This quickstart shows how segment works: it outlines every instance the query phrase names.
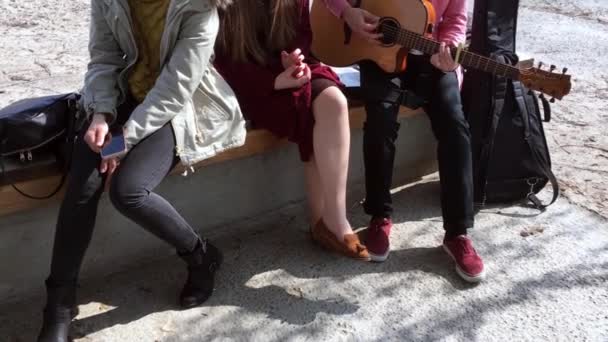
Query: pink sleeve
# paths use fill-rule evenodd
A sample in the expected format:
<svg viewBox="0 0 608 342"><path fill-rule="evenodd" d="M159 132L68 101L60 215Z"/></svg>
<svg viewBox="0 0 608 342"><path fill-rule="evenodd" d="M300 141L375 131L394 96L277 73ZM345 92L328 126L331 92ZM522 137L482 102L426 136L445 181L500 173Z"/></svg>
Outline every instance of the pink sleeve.
<svg viewBox="0 0 608 342"><path fill-rule="evenodd" d="M446 43L446 44L455 46L460 43L464 43L466 39L467 19L467 0L448 0L449 2L437 28L438 32L437 36L438 40Z"/></svg>
<svg viewBox="0 0 608 342"><path fill-rule="evenodd" d="M350 5L347 0L323 0L323 1L328 8L336 17L340 18L346 8L350 7Z"/></svg>

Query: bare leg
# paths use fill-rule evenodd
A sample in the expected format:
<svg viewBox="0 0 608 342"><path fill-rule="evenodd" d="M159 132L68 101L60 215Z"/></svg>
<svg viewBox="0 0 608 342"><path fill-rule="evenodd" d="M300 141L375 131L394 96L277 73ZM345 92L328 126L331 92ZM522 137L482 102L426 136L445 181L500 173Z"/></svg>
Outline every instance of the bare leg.
<svg viewBox="0 0 608 342"><path fill-rule="evenodd" d="M321 219L324 208L324 195L317 164L313 155L310 160L304 164L307 191L310 214L311 226L314 226Z"/></svg>
<svg viewBox="0 0 608 342"><path fill-rule="evenodd" d="M323 195L322 218L330 230L342 241L344 234L353 234L352 229L346 215L346 188L348 172L350 141L350 131L347 101L341 91L337 87L333 86L322 91L313 102L313 111L315 119L315 125L313 135L313 144L315 159Z"/></svg>

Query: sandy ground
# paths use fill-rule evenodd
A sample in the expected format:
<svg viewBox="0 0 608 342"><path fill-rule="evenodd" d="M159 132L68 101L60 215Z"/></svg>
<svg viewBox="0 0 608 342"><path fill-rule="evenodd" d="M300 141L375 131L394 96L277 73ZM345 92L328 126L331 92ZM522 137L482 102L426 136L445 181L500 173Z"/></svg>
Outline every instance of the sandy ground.
<svg viewBox="0 0 608 342"><path fill-rule="evenodd" d="M218 291L206 307L180 312L173 307L177 279L183 276L176 260L165 260L102 280L92 279L83 283L80 315L73 331L78 340L87 341L318 340L543 341L608 341L608 224L608 181L608 112L608 3L603 0L523 0L520 13L518 49L521 55L569 69L574 81L573 92L553 107L553 121L546 126L554 167L565 196L544 215L521 208L489 208L483 211L472 234L491 274L491 281L476 287L465 284L454 275L450 262L437 247L441 237L436 181L420 183L398 192L392 257L383 265L362 265L331 257L310 246L306 236L306 223L300 218L295 219L286 212L272 222L258 222L238 234L218 236L218 243L227 253L227 263L220 274ZM20 98L78 90L87 61L88 0L58 1L0 0L0 107ZM16 305L0 306L0 341L32 341L39 324L41 298L32 298ZM367 220L355 211L353 223L363 226Z"/></svg>
<svg viewBox="0 0 608 342"><path fill-rule="evenodd" d="M523 2L519 20L518 50L523 57L533 57L548 64L556 64L559 70L563 67L568 67L573 77L573 88L571 94L553 106L553 121L545 126L552 155L554 171L559 179L564 196L576 203L603 216L608 218L608 136L606 132L608 122L608 2L600 0L557 1L551 0L528 0Z"/></svg>

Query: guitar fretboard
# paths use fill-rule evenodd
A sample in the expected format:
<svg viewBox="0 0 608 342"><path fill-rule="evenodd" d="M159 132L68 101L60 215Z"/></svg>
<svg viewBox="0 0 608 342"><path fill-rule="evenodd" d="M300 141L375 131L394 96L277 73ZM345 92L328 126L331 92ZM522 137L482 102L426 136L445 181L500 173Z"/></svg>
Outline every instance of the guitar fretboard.
<svg viewBox="0 0 608 342"><path fill-rule="evenodd" d="M382 28L383 35L393 41L405 47L417 50L429 55L435 54L439 51L440 43L434 40L427 38L420 34L403 29L391 26L386 26ZM465 50L461 50L459 58L459 63L467 67L506 77L515 80L519 80L520 70L517 68ZM454 58L456 55L456 49L452 48L451 51Z"/></svg>

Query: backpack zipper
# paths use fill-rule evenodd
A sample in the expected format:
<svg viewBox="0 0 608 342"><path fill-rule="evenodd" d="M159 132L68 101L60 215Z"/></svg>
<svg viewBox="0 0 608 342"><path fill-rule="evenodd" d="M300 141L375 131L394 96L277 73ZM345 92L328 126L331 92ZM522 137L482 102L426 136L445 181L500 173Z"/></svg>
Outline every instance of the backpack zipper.
<svg viewBox="0 0 608 342"><path fill-rule="evenodd" d="M29 146L29 147L7 153L3 153L2 156L5 157L11 156L13 155L20 154L20 160L21 159L25 160L26 156L25 154L29 152L29 156L26 159L31 160L32 156L30 151L37 149L45 145L54 140L66 132L66 130L64 127L59 133L34 146ZM21 155L24 155L22 159Z"/></svg>

